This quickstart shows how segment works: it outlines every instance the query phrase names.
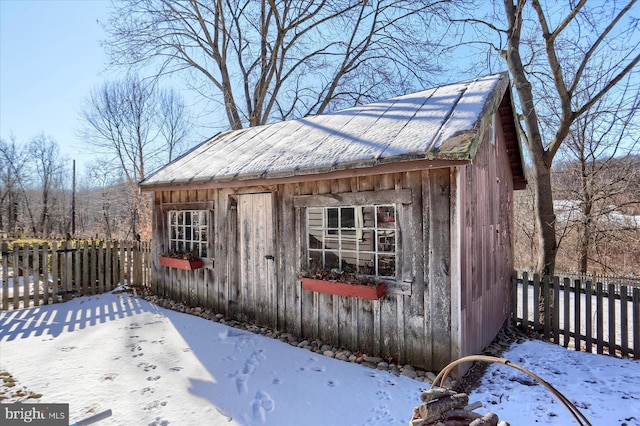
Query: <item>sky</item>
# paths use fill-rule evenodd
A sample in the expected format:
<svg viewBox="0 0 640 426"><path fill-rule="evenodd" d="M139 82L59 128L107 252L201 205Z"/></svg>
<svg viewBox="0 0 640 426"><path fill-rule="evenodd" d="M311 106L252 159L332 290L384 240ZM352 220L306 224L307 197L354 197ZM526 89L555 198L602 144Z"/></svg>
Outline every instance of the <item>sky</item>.
<svg viewBox="0 0 640 426"><path fill-rule="evenodd" d="M198 317L161 308L143 299L122 292L75 298L68 302L0 313L0 370L10 373L24 392L41 394L40 399L23 402L69 403L70 420L75 422L111 409L111 416L97 423L101 426L120 425L228 425L391 426L408 424L414 408L421 404L420 394L429 387L428 383L328 357L281 341ZM640 397L636 389L640 381L640 361L577 352L549 343L534 340L513 344L503 356L547 381L567 398L595 425L640 425ZM542 386L523 373L501 364L492 364L482 378L480 386L469 395L469 402L483 403L475 412L482 415L493 412L512 425L576 425L569 411Z"/></svg>
<svg viewBox="0 0 640 426"><path fill-rule="evenodd" d="M106 67L106 55L99 42L106 36L98 21L106 21L111 1L97 0L84 1L78 0L63 1L51 0L0 0L0 137L7 142L12 134L19 143L26 143L32 138L43 133L51 137L61 146L61 155L71 160L76 158L79 167L93 158L77 134L81 123L79 112L83 101L93 89L110 77L104 71Z"/></svg>

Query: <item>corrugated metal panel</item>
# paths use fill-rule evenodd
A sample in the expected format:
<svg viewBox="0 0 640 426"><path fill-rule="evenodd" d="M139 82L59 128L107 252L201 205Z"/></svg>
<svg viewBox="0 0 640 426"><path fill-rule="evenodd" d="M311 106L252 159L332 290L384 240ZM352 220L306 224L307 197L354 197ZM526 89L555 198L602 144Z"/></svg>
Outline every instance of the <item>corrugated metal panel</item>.
<svg viewBox="0 0 640 426"><path fill-rule="evenodd" d="M480 134L484 132L483 121L498 105L508 86L508 74L501 73L420 92L333 113L224 133L206 141L185 155L164 167L143 181L141 187L176 183L218 181L311 174L356 167L365 167L383 163L422 159L473 160Z"/></svg>

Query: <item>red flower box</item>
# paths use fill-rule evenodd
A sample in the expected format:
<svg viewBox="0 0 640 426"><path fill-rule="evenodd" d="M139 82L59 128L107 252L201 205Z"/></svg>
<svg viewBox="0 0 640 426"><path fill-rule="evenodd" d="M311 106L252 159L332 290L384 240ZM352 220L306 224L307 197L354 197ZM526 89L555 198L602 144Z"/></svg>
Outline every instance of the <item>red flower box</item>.
<svg viewBox="0 0 640 426"><path fill-rule="evenodd" d="M370 300L377 300L385 295L386 287L385 283L380 283L375 285L355 284L349 284L340 282L321 280L309 278L301 278L303 289L311 291L348 297L357 297Z"/></svg>
<svg viewBox="0 0 640 426"><path fill-rule="evenodd" d="M192 270L204 267L203 266L203 260L199 259L192 260L168 257L161 256L159 257L160 265L172 268L187 270Z"/></svg>

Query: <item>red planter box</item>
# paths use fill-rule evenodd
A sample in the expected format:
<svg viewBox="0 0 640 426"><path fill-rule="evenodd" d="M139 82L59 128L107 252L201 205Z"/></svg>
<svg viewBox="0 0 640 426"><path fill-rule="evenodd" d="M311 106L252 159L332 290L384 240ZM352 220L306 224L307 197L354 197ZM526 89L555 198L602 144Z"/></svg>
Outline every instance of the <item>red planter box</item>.
<svg viewBox="0 0 640 426"><path fill-rule="evenodd" d="M172 268L187 270L191 270L201 268L203 267L203 262L201 259L191 260L175 258L159 256L160 265Z"/></svg>
<svg viewBox="0 0 640 426"><path fill-rule="evenodd" d="M375 286L355 284L348 284L339 282L313 279L309 278L301 278L303 289L323 293L349 297L357 297L370 300L377 300L385 295L386 286L383 282Z"/></svg>

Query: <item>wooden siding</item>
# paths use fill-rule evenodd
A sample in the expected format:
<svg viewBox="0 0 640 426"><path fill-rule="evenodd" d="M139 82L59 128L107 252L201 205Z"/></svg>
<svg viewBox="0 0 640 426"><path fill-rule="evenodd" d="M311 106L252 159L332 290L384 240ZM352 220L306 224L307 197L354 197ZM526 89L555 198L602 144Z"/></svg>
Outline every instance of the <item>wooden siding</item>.
<svg viewBox="0 0 640 426"><path fill-rule="evenodd" d="M450 334L449 225L451 214L449 207L449 168L313 181L260 187L156 192L154 197L156 256L166 248L166 211L181 206L191 209L207 208L211 210L212 230L209 251L214 255L205 261L205 267L194 271L184 271L162 267L154 258L154 280L158 292L184 302L210 307L229 317L266 325L310 339L321 339L333 345L386 357L427 369L440 369L450 360ZM398 258L397 281L382 299L375 301L303 291L299 278L306 259L305 207L320 202L320 206L335 205L336 198L352 206L359 199L396 205ZM274 282L258 278L265 270L248 272L248 258L264 257L257 238L245 237L247 230L272 234L275 260L257 259L273 267ZM258 219L248 217L258 209L249 205L244 206L245 194L265 193L273 200L273 229L269 230L264 218ZM435 225L423 227L424 221Z"/></svg>
<svg viewBox="0 0 640 426"><path fill-rule="evenodd" d="M490 131L487 135L473 165L460 167L458 176L457 201L459 205L457 221L458 233L459 272L461 281L459 300L460 305L459 356L478 353L489 344L509 316L509 292L511 275L513 267L513 183L503 135L501 131L496 131L496 144L490 142ZM501 129L499 116L495 116L496 128Z"/></svg>
<svg viewBox="0 0 640 426"><path fill-rule="evenodd" d="M154 191L154 235L156 256L167 248L166 211L170 209L206 209L210 211L211 236L204 268L193 271L174 270L160 266L154 258L154 280L158 293L194 305L206 306L231 318L262 324L309 339L320 339L333 345L384 357L430 370L439 370L452 360L464 355L479 352L489 343L509 315L509 285L513 256L511 243L513 234L512 201L513 181L503 133L499 129L496 143L491 143L492 131L487 132L473 164L452 163L450 168L441 167L383 173L378 175L360 173L349 176L330 174L297 182L265 179L262 185L244 186L240 183L219 187ZM314 207L366 205L370 204L393 204L396 208L397 279L389 284L386 297L375 301L331 295L303 290L299 278L306 261L306 208ZM271 199L271 214L251 203ZM262 243L261 239L270 239L273 248ZM502 128L496 113L496 128ZM273 260L263 258L273 254Z"/></svg>

